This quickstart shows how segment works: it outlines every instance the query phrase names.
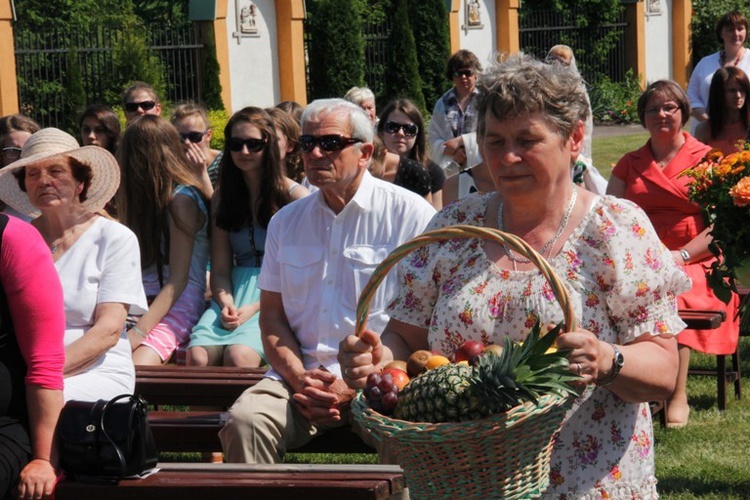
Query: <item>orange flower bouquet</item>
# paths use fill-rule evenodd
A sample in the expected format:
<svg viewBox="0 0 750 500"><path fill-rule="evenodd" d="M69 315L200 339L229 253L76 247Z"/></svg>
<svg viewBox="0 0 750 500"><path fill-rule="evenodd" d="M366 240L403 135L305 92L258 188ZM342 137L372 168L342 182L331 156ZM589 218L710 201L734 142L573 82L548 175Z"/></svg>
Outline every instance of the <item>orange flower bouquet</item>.
<svg viewBox="0 0 750 500"><path fill-rule="evenodd" d="M707 223L713 226L711 233L713 240L708 249L718 258L707 271L708 282L717 297L728 303L732 294L737 292L737 273L744 263L750 263L750 143L743 143L743 150L726 155L718 149L711 150L700 164L682 173L692 179L689 187L689 198L701 206ZM740 309L742 327L750 326L750 315L747 301L743 301Z"/></svg>

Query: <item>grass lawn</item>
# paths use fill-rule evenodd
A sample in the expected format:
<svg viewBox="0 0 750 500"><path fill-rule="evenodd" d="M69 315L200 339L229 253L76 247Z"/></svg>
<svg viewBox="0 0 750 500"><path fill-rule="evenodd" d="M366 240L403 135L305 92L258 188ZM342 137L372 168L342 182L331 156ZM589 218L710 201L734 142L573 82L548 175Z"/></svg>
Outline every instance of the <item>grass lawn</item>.
<svg viewBox="0 0 750 500"><path fill-rule="evenodd" d="M630 135L625 135L617 137L609 137L595 138L592 145L593 155L593 163L604 177L608 179L612 169L624 154L642 147L648 139L648 132L644 132Z"/></svg>

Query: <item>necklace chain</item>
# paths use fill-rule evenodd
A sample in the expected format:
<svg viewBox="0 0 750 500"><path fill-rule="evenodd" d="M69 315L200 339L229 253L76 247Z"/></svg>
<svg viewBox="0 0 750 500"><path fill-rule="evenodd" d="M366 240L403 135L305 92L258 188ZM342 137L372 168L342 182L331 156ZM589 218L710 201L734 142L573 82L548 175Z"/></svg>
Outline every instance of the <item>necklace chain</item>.
<svg viewBox="0 0 750 500"><path fill-rule="evenodd" d="M57 240L50 243L49 246L52 255L55 255L60 249L62 245L68 241L76 236L76 234L81 233L88 227L88 223L94 219L88 219L86 220L75 224L69 234Z"/></svg>
<svg viewBox="0 0 750 500"><path fill-rule="evenodd" d="M539 251L541 255L548 259L550 258L555 245L567 226L577 198L577 191L575 187L568 203L566 210L561 220L555 235L548 241L544 245ZM503 243L502 246L508 257L513 263L514 270L517 270L516 263L527 263L531 262L530 260L516 255L509 246ZM502 201L498 205L497 218L498 229L502 231L504 230L503 216L504 202Z"/></svg>
<svg viewBox="0 0 750 500"><path fill-rule="evenodd" d="M733 66L737 66L739 63L742 57L744 51L744 47L742 47L739 51L737 57L733 62ZM726 52L722 50L720 54L720 67L724 67L726 63Z"/></svg>
<svg viewBox="0 0 750 500"><path fill-rule="evenodd" d="M68 235L60 239L55 242L51 242L49 246L52 254L55 255L60 248L60 246L66 242L74 236L77 232L77 225Z"/></svg>

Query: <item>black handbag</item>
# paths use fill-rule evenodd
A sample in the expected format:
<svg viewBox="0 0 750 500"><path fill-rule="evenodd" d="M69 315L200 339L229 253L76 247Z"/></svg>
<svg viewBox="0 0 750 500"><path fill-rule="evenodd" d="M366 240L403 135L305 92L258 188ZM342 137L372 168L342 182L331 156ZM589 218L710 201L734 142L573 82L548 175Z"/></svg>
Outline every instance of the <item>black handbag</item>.
<svg viewBox="0 0 750 500"><path fill-rule="evenodd" d="M140 474L156 466L158 457L154 439L148 424L146 401L139 395L122 394L108 401L102 400L94 402L68 401L62 410L58 427L61 465L66 474L78 480L111 481L118 481L124 477Z"/></svg>

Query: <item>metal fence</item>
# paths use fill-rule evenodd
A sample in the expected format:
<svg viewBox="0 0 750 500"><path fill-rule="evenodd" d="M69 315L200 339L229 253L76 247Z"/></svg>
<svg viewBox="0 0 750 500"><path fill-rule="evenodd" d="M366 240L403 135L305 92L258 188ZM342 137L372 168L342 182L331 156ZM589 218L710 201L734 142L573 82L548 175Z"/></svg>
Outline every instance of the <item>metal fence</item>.
<svg viewBox="0 0 750 500"><path fill-rule="evenodd" d="M365 85L372 90L376 97L380 97L385 87L385 70L387 62L387 43L392 27L392 23L387 19L379 23L367 24L363 25L363 36L365 44ZM308 61L307 55L309 51L311 37L310 30L306 28L304 32L304 37L306 61ZM310 66L306 63L306 78L308 93L308 102L313 99L310 93L309 76Z"/></svg>
<svg viewBox="0 0 750 500"><path fill-rule="evenodd" d="M126 75L121 82L116 70L115 51L121 29L115 27L91 26L68 31L29 28L16 30L14 38L20 109L44 126L54 126L64 128L74 120L75 100L71 95L77 82L82 84L86 103L101 102L116 104L123 86L129 81L138 79L138 75ZM201 101L201 79L203 55L203 45L196 27L189 25L182 27L159 26L149 29L149 46L159 58L165 71L165 80L167 84L167 99L171 101L192 100Z"/></svg>
<svg viewBox="0 0 750 500"><path fill-rule="evenodd" d="M625 32L627 25L624 8L616 22L600 25L592 29L575 25L574 20L580 15L574 9L563 12L555 12L548 9L535 9L524 4L519 11L519 32L521 50L543 58L551 47L558 44L567 44L574 50L578 69L588 83L595 83L603 74L615 82L623 81L627 70L626 58ZM611 47L604 53L598 53L594 48L604 40L612 38Z"/></svg>
<svg viewBox="0 0 750 500"><path fill-rule="evenodd" d="M386 20L381 23L368 25L364 26L365 54L365 80L367 85L377 97L381 95L385 88L385 72L387 61L387 43L392 27L390 20Z"/></svg>

